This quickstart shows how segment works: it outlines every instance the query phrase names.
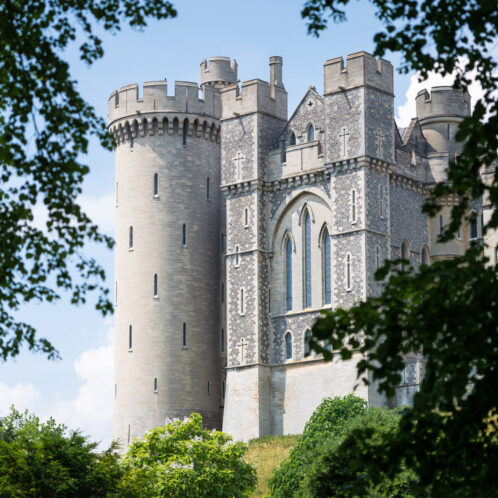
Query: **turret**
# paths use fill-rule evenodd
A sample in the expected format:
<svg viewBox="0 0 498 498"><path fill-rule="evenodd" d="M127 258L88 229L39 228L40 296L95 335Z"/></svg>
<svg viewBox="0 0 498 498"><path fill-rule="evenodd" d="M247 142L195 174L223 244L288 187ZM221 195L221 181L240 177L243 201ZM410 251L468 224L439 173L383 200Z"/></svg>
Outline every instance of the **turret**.
<svg viewBox="0 0 498 498"><path fill-rule="evenodd" d="M222 88L233 83L237 82L237 63L235 59L231 62L229 57L218 57L209 57L209 64L204 58L201 63L201 87L210 86L217 88Z"/></svg>

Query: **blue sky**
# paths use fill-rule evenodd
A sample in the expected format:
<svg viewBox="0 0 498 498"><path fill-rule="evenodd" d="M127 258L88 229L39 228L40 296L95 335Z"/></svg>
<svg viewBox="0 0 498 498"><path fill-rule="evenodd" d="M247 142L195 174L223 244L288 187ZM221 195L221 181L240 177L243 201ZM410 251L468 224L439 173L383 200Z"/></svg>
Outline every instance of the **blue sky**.
<svg viewBox="0 0 498 498"><path fill-rule="evenodd" d="M143 32L125 29L115 35L103 34L105 57L89 68L79 61L77 50L71 49L65 54L83 97L93 105L100 116L107 117L107 101L112 91L124 85L158 79L198 81L200 60L217 55L230 56L238 61L240 81L256 78L268 80L270 55L281 55L284 60L284 84L289 94L289 116L311 84L321 93L323 89L323 63L328 59L362 50L373 52L373 36L380 28L371 5L365 1L353 2L348 9L348 22L339 25L331 23L328 30L317 39L307 35L305 24L299 14L305 0L217 0L209 2L198 0L178 0L174 2L178 12L177 19L151 23ZM63 300L55 305L31 305L22 310L21 317L37 327L39 335L49 338L60 350L63 360L55 363L25 351L16 359L0 365L0 416L6 412L11 401L21 408L29 408L42 417L53 416L71 427L80 427L94 439L110 442L113 393L112 364L112 319L103 319L90 304L76 308ZM81 201L87 211L108 234L113 232L114 154L103 151L93 140L86 161L92 169L86 180ZM404 104L407 91L414 88L412 77L395 73L395 109ZM113 255L111 251L92 247L87 250L106 268L109 288L113 287ZM400 56L386 56L397 67Z"/></svg>

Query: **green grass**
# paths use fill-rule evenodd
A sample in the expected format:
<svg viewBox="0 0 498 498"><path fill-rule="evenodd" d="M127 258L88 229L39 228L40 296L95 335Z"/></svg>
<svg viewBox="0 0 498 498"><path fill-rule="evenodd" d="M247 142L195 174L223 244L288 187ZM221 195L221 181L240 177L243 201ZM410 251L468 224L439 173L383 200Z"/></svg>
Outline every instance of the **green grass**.
<svg viewBox="0 0 498 498"><path fill-rule="evenodd" d="M247 462L248 461L256 466L258 481L257 487L252 497L264 497L268 492L268 487L267 483L274 470L279 467L281 462L287 457L290 451L299 439L301 435L287 435L285 436L268 436L257 439L254 439L249 442L249 449L246 455Z"/></svg>

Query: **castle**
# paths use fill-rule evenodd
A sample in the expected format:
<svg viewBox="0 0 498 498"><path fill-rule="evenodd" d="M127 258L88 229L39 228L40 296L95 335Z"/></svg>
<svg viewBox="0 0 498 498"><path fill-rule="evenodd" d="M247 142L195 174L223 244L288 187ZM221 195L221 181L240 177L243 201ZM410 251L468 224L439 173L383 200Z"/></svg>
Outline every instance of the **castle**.
<svg viewBox="0 0 498 498"><path fill-rule="evenodd" d="M326 362L308 349L307 338L320 310L351 306L382 290L373 273L388 258L405 257L415 266L464 253L470 239L482 237L483 201L473 201L471 207L477 214L477 222L463 225L456 239L443 244L436 240L448 221L453 200L448 198L437 218L429 219L420 210L434 183L444 180L448 163L462 148L454 139L458 124L470 111L470 95L441 86L419 92L416 98L417 115L406 129L398 129L394 120L393 67L389 62L361 52L325 61L323 96L311 86L289 119L280 57L271 57L269 83L255 78L238 85L236 61L217 56L201 62L201 99L197 83L176 81L170 97L165 80L144 83L142 97L135 83L112 93L109 102L109 129L116 141L116 182L115 397L114 438L125 444L167 420L200 412L207 426L220 428L243 440L270 434L301 433L309 416L324 397L356 393L375 405L409 402L423 374L423 363L417 355L407 356L402 382L393 401L381 398L373 384L366 386L357 380L355 365L359 356L348 362Z"/></svg>

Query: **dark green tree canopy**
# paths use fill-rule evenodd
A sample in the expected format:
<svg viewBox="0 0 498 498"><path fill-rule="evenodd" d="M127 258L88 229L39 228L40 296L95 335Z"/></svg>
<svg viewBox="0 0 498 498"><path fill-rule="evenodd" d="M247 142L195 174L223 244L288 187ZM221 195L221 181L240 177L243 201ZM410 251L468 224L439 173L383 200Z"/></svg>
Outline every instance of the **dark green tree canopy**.
<svg viewBox="0 0 498 498"><path fill-rule="evenodd" d="M93 242L113 247L113 240L100 232L77 203L83 180L89 169L80 159L87 153L89 136L96 136L103 147L110 149L112 145L104 122L82 98L61 53L73 43L81 42L79 47L81 59L90 64L103 55L102 42L93 30L97 27L113 32L119 31L124 21L139 29L145 27L147 18L164 19L177 15L171 3L165 0L92 0L85 2L73 0L6 0L0 3L0 31L2 38L0 49L0 230L0 359L17 355L23 342L32 350L45 352L51 358L57 356L57 351L46 339L38 338L33 327L16 319L15 312L24 303L32 301L54 301L59 299L59 289L68 291L74 304L84 303L89 291L98 291L97 309L105 314L113 311L104 282L104 269L94 260L84 255L83 250L86 243ZM44 228L34 224L33 208L38 204L46 208L49 217Z"/></svg>

